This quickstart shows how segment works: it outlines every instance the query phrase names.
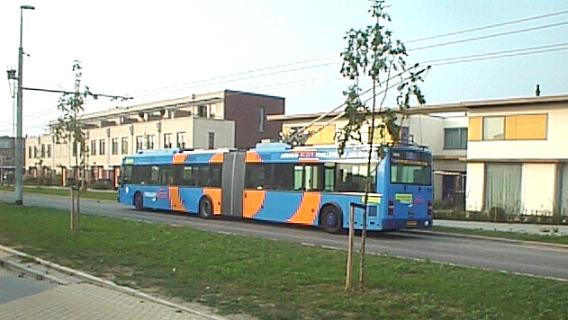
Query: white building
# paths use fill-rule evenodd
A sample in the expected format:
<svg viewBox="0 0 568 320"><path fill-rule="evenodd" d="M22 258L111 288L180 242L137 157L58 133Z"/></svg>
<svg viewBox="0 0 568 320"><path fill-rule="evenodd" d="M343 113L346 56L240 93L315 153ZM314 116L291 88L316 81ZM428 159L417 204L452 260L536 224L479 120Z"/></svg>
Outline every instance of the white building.
<svg viewBox="0 0 568 320"><path fill-rule="evenodd" d="M266 116L284 113L284 98L237 91L226 90L175 99L159 101L87 114L80 117L86 131L85 165L77 165L80 161L69 143L57 139L52 128L48 134L26 138L26 150L25 161L29 175L43 179L50 176L53 184L61 184L72 177L71 169L77 167L84 168L86 181L105 181L112 185L116 183L122 158L139 150L170 148L176 147L183 148L207 149L232 147L241 148L251 147L260 140L266 138L276 139L282 127L277 123L266 123ZM76 175L83 170L74 170Z"/></svg>
<svg viewBox="0 0 568 320"><path fill-rule="evenodd" d="M521 215L560 216L568 216L568 141L568 95L561 96L537 97L467 102L427 107L409 111L413 114L436 114L442 112L468 113L467 161L466 210L472 212L489 212L493 214L506 213Z"/></svg>

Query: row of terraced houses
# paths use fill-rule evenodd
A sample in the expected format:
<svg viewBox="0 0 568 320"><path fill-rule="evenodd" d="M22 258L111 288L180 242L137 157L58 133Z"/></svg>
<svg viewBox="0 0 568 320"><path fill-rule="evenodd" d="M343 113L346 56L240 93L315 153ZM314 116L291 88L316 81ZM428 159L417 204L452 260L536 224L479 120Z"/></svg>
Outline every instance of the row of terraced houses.
<svg viewBox="0 0 568 320"><path fill-rule="evenodd" d="M434 179L435 201L442 206L457 207L472 212L482 212L497 208L522 215L568 216L568 143L564 141L568 134L568 95L463 102L440 105L429 105L410 109L405 115L402 125L405 139L430 148L434 156ZM285 114L285 99L281 97L229 90L225 90L136 105L83 115L81 119L86 129L87 141L85 171L74 169L77 153L82 151L71 150L70 145L56 139L52 132L26 139L26 172L29 179L39 179L60 185L74 175L82 174L89 183L103 182L112 186L116 185L122 157L144 149L179 148L250 148L262 139L278 139L281 134L310 124L308 131L315 132L308 140L307 145L335 144L335 135L345 124L347 120L336 114ZM366 137L369 127L364 125L361 136Z"/></svg>

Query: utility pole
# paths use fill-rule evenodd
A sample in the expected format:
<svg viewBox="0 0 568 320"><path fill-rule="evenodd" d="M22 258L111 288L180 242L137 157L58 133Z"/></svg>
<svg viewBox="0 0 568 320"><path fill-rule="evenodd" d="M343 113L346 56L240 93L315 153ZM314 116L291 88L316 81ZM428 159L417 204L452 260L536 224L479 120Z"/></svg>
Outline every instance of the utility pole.
<svg viewBox="0 0 568 320"><path fill-rule="evenodd" d="M20 6L21 11L20 18L20 40L18 60L17 91L16 129L15 150L15 205L23 205L23 177L24 155L22 128L23 126L22 116L23 110L23 96L22 92L23 74L23 12L25 9L30 10L35 10L35 7L27 5Z"/></svg>

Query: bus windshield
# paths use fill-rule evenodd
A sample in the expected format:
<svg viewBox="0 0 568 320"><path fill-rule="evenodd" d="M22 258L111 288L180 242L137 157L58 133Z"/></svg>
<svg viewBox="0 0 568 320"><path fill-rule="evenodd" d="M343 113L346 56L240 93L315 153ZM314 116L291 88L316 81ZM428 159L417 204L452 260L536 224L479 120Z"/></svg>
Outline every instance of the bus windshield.
<svg viewBox="0 0 568 320"><path fill-rule="evenodd" d="M391 156L391 162L390 166L391 180L391 184L402 184L425 185L431 185L431 157L429 154L421 152L413 152L406 151L402 152L393 152Z"/></svg>

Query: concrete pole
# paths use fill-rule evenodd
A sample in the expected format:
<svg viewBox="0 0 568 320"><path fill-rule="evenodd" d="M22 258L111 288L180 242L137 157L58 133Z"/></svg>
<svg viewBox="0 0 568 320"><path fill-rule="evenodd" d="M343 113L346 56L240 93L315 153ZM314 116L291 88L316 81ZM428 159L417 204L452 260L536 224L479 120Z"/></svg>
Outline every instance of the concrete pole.
<svg viewBox="0 0 568 320"><path fill-rule="evenodd" d="M33 6L22 5L20 15L20 40L18 60L17 94L16 121L15 157L15 205L23 205L23 175L24 157L23 136L22 132L23 126L23 92L22 88L23 78L23 53L24 55L23 47L23 9L35 10Z"/></svg>

